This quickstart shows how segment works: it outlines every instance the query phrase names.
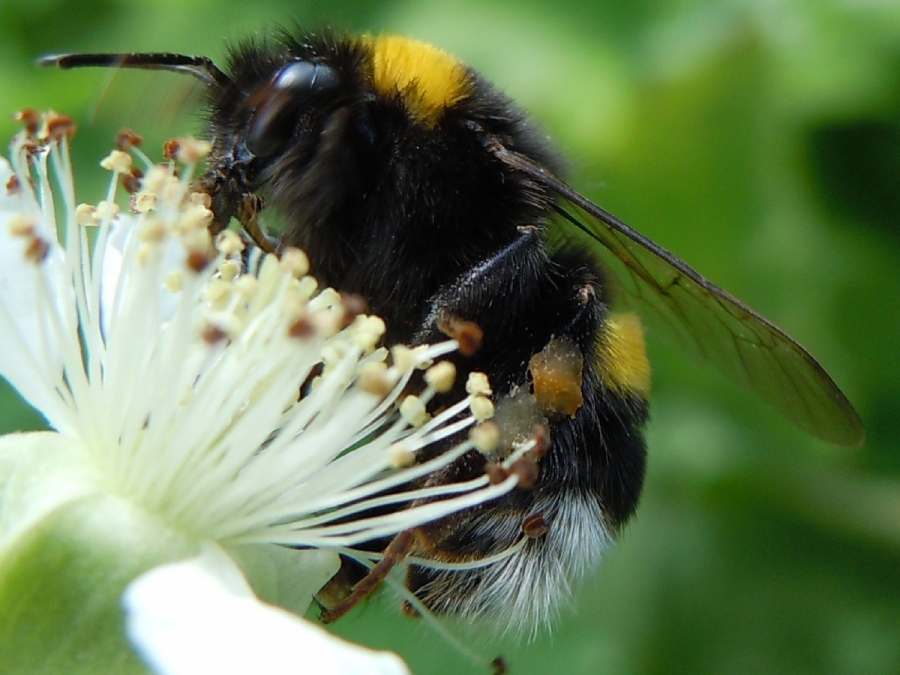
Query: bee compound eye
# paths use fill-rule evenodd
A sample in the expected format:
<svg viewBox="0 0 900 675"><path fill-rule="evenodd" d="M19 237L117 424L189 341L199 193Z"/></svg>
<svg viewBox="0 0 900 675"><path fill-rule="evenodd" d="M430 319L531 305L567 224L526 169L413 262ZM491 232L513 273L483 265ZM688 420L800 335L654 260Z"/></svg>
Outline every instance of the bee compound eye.
<svg viewBox="0 0 900 675"><path fill-rule="evenodd" d="M303 111L317 96L334 90L339 84L339 74L331 67L306 61L296 61L282 68L265 91L261 102L251 116L246 138L247 149L257 157L269 157L275 154L287 143L295 129L299 117Z"/></svg>
<svg viewBox="0 0 900 675"><path fill-rule="evenodd" d="M273 84L274 89L289 91L299 95L306 93L312 94L325 92L333 90L339 84L339 78L335 69L323 64L304 61L297 61L284 67L274 79Z"/></svg>

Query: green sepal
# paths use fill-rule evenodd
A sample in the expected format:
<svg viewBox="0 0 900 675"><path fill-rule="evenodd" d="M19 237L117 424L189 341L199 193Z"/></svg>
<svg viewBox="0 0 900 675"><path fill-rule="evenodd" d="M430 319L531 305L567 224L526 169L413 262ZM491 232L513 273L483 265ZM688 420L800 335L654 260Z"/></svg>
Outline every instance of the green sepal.
<svg viewBox="0 0 900 675"><path fill-rule="evenodd" d="M126 638L121 598L124 588L140 574L156 566L195 555L199 544L131 503L99 490L75 442L54 433L12 435L0 439L0 663L5 674L147 673Z"/></svg>

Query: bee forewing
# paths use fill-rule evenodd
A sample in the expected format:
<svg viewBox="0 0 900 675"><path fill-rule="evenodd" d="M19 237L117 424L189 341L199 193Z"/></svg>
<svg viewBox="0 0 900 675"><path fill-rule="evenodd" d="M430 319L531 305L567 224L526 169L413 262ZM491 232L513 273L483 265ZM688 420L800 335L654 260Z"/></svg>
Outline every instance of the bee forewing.
<svg viewBox="0 0 900 675"><path fill-rule="evenodd" d="M501 160L530 175L554 191L574 209L565 209L565 203L557 208L560 215L592 239L596 253L612 276L617 280L625 302L633 305L653 326L658 328L688 355L708 363L735 383L750 390L796 425L823 440L843 446L858 447L864 442L865 434L860 418L846 397L813 356L779 328L746 305L700 275L687 264L588 200L544 168L521 155L494 144L492 150Z"/></svg>

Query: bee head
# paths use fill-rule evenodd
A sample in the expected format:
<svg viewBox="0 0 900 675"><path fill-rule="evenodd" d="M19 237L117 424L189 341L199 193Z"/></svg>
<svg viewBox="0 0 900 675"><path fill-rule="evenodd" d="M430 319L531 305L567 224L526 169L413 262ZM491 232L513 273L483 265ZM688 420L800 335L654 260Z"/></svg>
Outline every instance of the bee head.
<svg viewBox="0 0 900 675"><path fill-rule="evenodd" d="M528 205L522 202L524 179L490 155L485 145L485 133L502 136L510 146L522 146L542 162L548 161L512 104L455 57L429 44L392 36L339 37L309 33L299 37L285 34L272 42L246 41L232 50L228 61L229 84L210 88L209 136L214 142L210 173L229 176L241 190L260 192L268 205L281 213L287 224L287 243L309 247L310 242L297 232L346 227L361 228L390 221L401 227L412 220L440 238L440 231L459 233L460 223L479 224L495 210L504 210L503 222ZM433 204L450 205L449 212L440 213Z"/></svg>

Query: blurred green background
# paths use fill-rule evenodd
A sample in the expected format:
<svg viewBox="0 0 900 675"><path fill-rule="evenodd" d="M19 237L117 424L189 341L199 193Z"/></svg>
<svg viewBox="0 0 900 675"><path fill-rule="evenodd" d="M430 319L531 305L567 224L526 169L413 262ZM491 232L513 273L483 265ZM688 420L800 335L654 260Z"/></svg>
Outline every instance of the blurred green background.
<svg viewBox="0 0 900 675"><path fill-rule="evenodd" d="M514 673L900 673L900 130L900 4L895 0L611 0L580 3L568 0L330 2L327 7L300 0L227 3L210 0L128 3L111 0L1 0L0 5L0 111L51 107L77 116L81 130L75 142L80 174L84 200L100 199L101 170L95 168L116 129L129 125L156 141L197 128L185 99L191 84L173 74L45 71L32 66L35 55L60 51L177 51L222 57L225 41L283 23L402 33L429 40L463 57L530 110L572 160L572 184L781 325L816 355L856 405L868 429L868 443L858 452L829 447L805 436L716 375L683 362L678 354L652 344L655 375L649 475L642 506L616 548L582 590L556 630L532 643L479 638L474 647L488 657L503 653ZM358 641L399 651L418 674L479 671L422 624L403 619L385 592L336 627ZM5 389L0 402L0 431L40 427L40 420ZM0 119L0 137L9 138L17 126Z"/></svg>

